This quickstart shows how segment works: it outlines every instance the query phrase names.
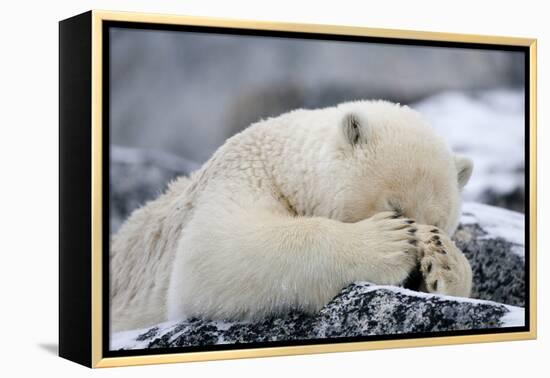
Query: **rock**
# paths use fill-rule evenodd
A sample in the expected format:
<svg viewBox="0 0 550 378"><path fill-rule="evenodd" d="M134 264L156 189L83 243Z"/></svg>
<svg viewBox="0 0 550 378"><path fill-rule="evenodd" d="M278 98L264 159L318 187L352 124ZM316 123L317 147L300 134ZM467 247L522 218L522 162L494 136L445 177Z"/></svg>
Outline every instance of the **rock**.
<svg viewBox="0 0 550 378"><path fill-rule="evenodd" d="M464 203L463 208L463 213L459 227L453 238L458 247L462 250L470 262L473 274L473 280L472 297L479 298L519 306L525 306L525 259L524 255L525 231L525 218L523 214L491 206L475 203Z"/></svg>
<svg viewBox="0 0 550 378"><path fill-rule="evenodd" d="M114 334L111 339L111 350L126 349L159 348L203 345L301 340L446 331L523 326L525 318L523 307L525 300L524 243L524 219L523 214L475 203L465 203L460 225L454 239L471 263L474 277L473 296L481 299L470 299L428 294L391 286L379 286L364 282L354 283L343 289L335 298L316 314L308 315L298 311L253 322L204 321L199 319L161 324L147 329L122 332Z"/></svg>
<svg viewBox="0 0 550 378"><path fill-rule="evenodd" d="M378 286L363 282L349 285L318 313L312 316L299 312L295 312L254 322L219 322L196 319L182 322L166 323L144 330L121 332L114 335L111 340L111 350L127 349L159 348L221 344L268 342L397 334L507 327L523 325L524 309L517 307L509 306L492 302L448 297L420 293L401 288L386 286Z"/></svg>
<svg viewBox="0 0 550 378"><path fill-rule="evenodd" d="M523 90L491 90L493 91L445 92L432 96L410 106L419 111L444 138L455 152L466 155L474 161L474 172L463 193L465 200L484 203L524 212L525 200L525 137L524 133L525 117L524 95Z"/></svg>
<svg viewBox="0 0 550 378"><path fill-rule="evenodd" d="M110 204L111 210L110 225L111 233L116 232L122 223L130 214L134 210L146 202L155 198L164 190L167 183L180 175L188 175L197 168L198 164L176 156L155 151L149 151L112 145L110 152L110 185Z"/></svg>

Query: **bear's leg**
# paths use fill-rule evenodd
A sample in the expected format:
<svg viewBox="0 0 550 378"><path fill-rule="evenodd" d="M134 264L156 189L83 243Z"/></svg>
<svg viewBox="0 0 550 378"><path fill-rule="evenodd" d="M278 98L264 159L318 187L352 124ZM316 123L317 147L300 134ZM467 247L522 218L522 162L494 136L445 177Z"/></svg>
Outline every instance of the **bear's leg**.
<svg viewBox="0 0 550 378"><path fill-rule="evenodd" d="M472 282L472 273L470 265L468 261L464 255L446 234L433 226L418 225L418 235L421 241L419 250L420 256L420 268L423 278L423 284L420 290L435 293L457 296L470 297Z"/></svg>
<svg viewBox="0 0 550 378"><path fill-rule="evenodd" d="M295 217L262 210L241 210L221 212L219 208L201 209L188 225L178 247L169 286L167 306L169 320L195 317L237 319L255 318L296 308L308 311L316 311L331 300L343 287L354 281L368 281L380 284L401 284L418 263L414 222L390 212L381 213L371 218L355 223L344 223L324 218Z"/></svg>

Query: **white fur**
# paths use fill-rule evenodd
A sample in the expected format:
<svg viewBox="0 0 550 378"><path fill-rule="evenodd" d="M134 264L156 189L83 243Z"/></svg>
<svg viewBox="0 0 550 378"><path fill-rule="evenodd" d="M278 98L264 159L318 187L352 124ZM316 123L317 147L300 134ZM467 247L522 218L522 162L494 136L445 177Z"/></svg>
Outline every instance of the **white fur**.
<svg viewBox="0 0 550 378"><path fill-rule="evenodd" d="M395 218L391 211L398 210L419 223L436 226L450 234L456 227L460 210L460 190L471 174L472 165L468 159L454 157L443 142L414 110L382 101L360 101L318 110L298 110L256 123L227 141L202 168L188 178L179 178L163 195L134 212L113 238L111 250L111 315L113 331L140 328L168 320L194 317L236 319L255 318L296 308L314 312L324 305L346 285L354 281L368 281L380 284L401 284L422 258L411 242L410 224L403 218ZM447 294L469 295L470 272L461 289ZM456 258L459 270L465 271L463 259Z"/></svg>

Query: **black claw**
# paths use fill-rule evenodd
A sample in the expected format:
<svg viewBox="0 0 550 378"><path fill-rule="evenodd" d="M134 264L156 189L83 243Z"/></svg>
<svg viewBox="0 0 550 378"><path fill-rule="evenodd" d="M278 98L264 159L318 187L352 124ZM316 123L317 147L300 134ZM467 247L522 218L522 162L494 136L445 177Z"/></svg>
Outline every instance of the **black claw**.
<svg viewBox="0 0 550 378"><path fill-rule="evenodd" d="M432 268L432 263L429 263L427 267L427 272L430 273Z"/></svg>
<svg viewBox="0 0 550 378"><path fill-rule="evenodd" d="M407 231L411 234L415 234L417 230L416 228L412 228Z"/></svg>
<svg viewBox="0 0 550 378"><path fill-rule="evenodd" d="M401 214L398 213L394 213L391 217L392 219L396 219L401 217Z"/></svg>
<svg viewBox="0 0 550 378"><path fill-rule="evenodd" d="M435 233L439 233L439 230L437 229L433 229L429 232Z"/></svg>
<svg viewBox="0 0 550 378"><path fill-rule="evenodd" d="M420 270L420 266L418 264L413 271L411 271L409 275L403 284L405 288L418 291L423 281L423 278Z"/></svg>
<svg viewBox="0 0 550 378"><path fill-rule="evenodd" d="M440 240L440 236L436 235L435 236L434 235L432 239L435 240Z"/></svg>
<svg viewBox="0 0 550 378"><path fill-rule="evenodd" d="M447 251L443 249L437 251L442 254L447 254Z"/></svg>
<svg viewBox="0 0 550 378"><path fill-rule="evenodd" d="M433 290L436 291L437 291L438 281L435 281L433 285Z"/></svg>
<svg viewBox="0 0 550 378"><path fill-rule="evenodd" d="M405 223L410 224L416 223L414 222L416 221L409 219L405 221Z"/></svg>
<svg viewBox="0 0 550 378"><path fill-rule="evenodd" d="M442 244L440 240L438 240L434 243L438 246L441 246Z"/></svg>
<svg viewBox="0 0 550 378"><path fill-rule="evenodd" d="M417 246L417 240L415 239L409 239L409 243L414 246Z"/></svg>

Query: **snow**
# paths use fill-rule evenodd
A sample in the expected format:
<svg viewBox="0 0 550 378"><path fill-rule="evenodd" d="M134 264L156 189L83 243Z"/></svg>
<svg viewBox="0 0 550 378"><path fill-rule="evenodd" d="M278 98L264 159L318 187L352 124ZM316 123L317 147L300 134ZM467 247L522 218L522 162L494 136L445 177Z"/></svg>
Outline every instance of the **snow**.
<svg viewBox="0 0 550 378"><path fill-rule="evenodd" d="M488 234L479 239L503 238L515 244L513 251L524 258L525 230L525 218L524 214L496 207L470 202L463 203L463 214L461 218L460 223L464 225L473 224L478 224Z"/></svg>
<svg viewBox="0 0 550 378"><path fill-rule="evenodd" d="M144 334L151 330L152 326L147 328L124 331L117 332L112 334L110 340L110 350L129 349L146 349L151 340L151 337L144 337L143 340L137 340L139 336ZM154 326L158 328L156 334L165 334L176 326L181 325L181 321L167 321ZM211 321L210 324L214 325L219 331L228 330L233 325L237 323L243 324L248 322L228 322L219 320L221 321ZM172 341L176 339L187 331L187 327L183 327L180 331L173 334L170 341ZM223 338L221 334L216 344L224 344L225 342Z"/></svg>
<svg viewBox="0 0 550 378"><path fill-rule="evenodd" d="M110 350L118 350L123 348L128 349L143 349L148 347L149 342L148 338L142 341L137 340L138 336L150 330L152 327L147 327L149 328L132 330L117 332L112 334L110 340ZM160 333L164 332L177 325L179 322L170 321L172 322L167 322L156 325L158 328Z"/></svg>
<svg viewBox="0 0 550 378"><path fill-rule="evenodd" d="M480 91L473 94L462 92L445 92L428 98L411 106L424 116L455 152L466 155L474 161L474 173L464 192L465 199L479 201L487 190L499 194L508 193L519 187L523 187L524 175L524 97L523 90L501 90Z"/></svg>
<svg viewBox="0 0 550 378"><path fill-rule="evenodd" d="M458 297L447 295L438 294L434 294L412 290L396 286L384 285L374 285L367 282L356 282L357 285L367 285L365 292L379 290L385 290L405 295L410 296L426 299L437 298L441 300L448 301L463 303L482 304L487 304L494 305L499 303L492 301L463 297ZM505 305L512 311L516 311L519 309L524 310L520 307Z"/></svg>
<svg viewBox="0 0 550 378"><path fill-rule="evenodd" d="M502 325L500 326L504 328L511 327L517 327L525 325L525 310L524 308L506 305L506 306L509 311L508 313L504 315L501 319Z"/></svg>

